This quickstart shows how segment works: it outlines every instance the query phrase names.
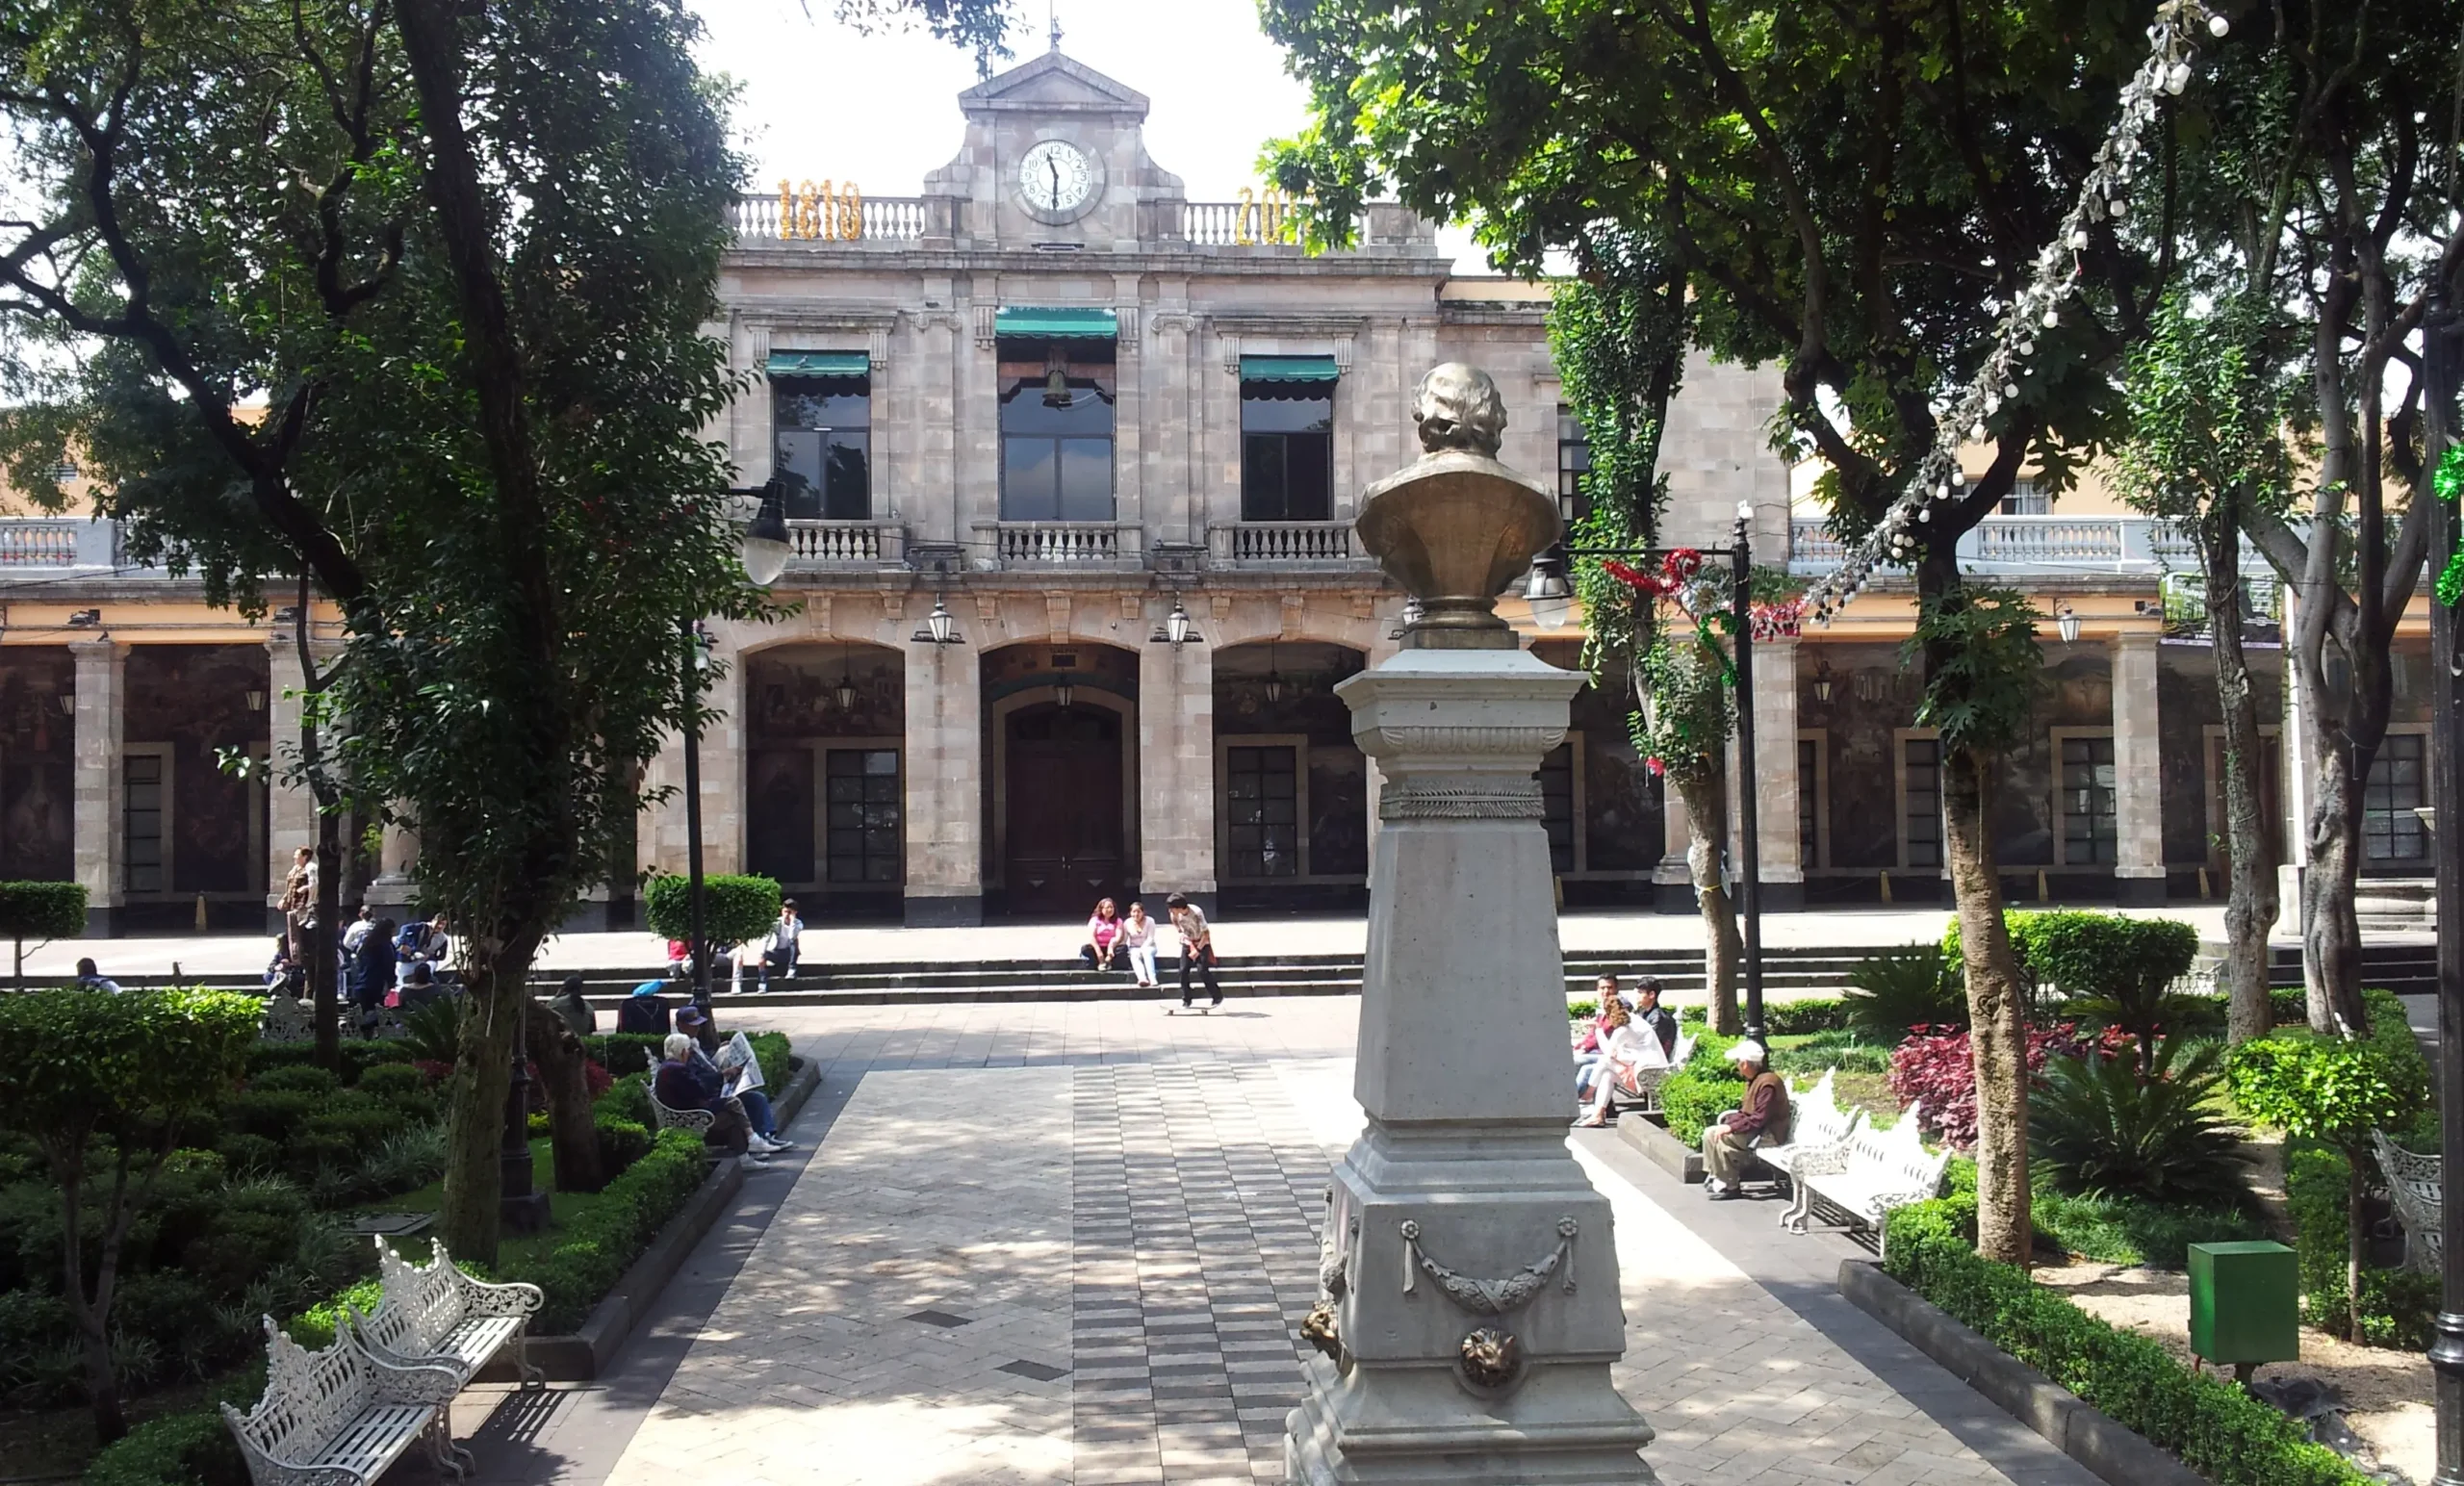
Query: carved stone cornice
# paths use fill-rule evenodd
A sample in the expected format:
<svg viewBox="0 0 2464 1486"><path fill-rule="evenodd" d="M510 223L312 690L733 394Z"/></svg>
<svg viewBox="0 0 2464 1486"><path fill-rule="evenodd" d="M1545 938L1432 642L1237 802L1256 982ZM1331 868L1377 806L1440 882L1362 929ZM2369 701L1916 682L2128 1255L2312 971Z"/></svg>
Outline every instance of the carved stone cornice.
<svg viewBox="0 0 2464 1486"><path fill-rule="evenodd" d="M1440 819L1475 820L1487 819L1542 819L1545 810L1538 779L1502 780L1423 775L1390 780L1379 796L1379 819L1387 821Z"/></svg>

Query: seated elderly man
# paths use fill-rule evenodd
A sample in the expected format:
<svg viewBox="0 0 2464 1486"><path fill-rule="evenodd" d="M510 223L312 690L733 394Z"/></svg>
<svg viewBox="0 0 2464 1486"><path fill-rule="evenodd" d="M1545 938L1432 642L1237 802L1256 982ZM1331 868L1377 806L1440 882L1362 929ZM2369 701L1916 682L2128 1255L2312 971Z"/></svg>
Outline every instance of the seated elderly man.
<svg viewBox="0 0 2464 1486"><path fill-rule="evenodd" d="M721 1148L752 1165L767 1165L760 1154L748 1154L753 1134L743 1112L725 1098L716 1070L698 1059L693 1038L681 1033L670 1033L663 1043L664 1058L654 1074L653 1090L659 1103L674 1111L708 1111L714 1117L704 1143Z"/></svg>
<svg viewBox="0 0 2464 1486"><path fill-rule="evenodd" d="M1791 1106L1784 1081L1767 1068L1768 1054L1761 1044L1750 1038L1734 1043L1728 1055L1748 1086L1739 1107L1704 1130L1701 1143L1707 1174L1706 1192L1711 1200L1727 1200L1736 1196L1739 1179L1755 1159L1751 1153L1757 1147L1783 1144L1789 1139Z"/></svg>

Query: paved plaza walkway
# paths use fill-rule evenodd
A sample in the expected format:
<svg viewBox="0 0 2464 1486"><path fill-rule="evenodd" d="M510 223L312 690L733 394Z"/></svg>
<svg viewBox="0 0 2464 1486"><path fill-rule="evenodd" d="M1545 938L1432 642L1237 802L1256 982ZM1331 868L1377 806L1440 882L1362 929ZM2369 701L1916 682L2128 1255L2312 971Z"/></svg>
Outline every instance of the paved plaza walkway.
<svg viewBox="0 0 2464 1486"><path fill-rule="evenodd" d="M768 1017L822 1066L823 1090L798 1124L799 1159L752 1175L735 1223L713 1235L607 1379L505 1401L474 1441L484 1480L660 1486L680 1480L861 1486L1279 1481L1283 1422L1302 1384L1292 1329L1314 1298L1318 1219L1328 1165L1359 1129L1349 1062L1356 1001L1240 1002L1209 1017L1168 1015L1154 1003L810 1010ZM2085 1486L2093 1479L1839 1298L1829 1282L1845 1242L1780 1235L1770 1203L1707 1204L1608 1137L1582 1136L1577 1153L1614 1205L1630 1340L1615 1380L1659 1431L1645 1458L1668 1486Z"/></svg>

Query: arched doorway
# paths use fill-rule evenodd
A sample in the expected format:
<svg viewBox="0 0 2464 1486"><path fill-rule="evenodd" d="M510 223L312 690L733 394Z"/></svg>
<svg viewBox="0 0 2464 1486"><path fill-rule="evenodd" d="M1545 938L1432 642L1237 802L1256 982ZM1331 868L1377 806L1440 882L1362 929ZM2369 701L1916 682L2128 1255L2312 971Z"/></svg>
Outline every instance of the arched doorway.
<svg viewBox="0 0 2464 1486"><path fill-rule="evenodd" d="M1365 666L1368 657L1348 646L1304 640L1260 641L1226 646L1215 656L1215 872L1225 910L1277 912L1355 910L1369 899L1369 765L1351 735L1351 712L1334 687Z"/></svg>
<svg viewBox="0 0 2464 1486"><path fill-rule="evenodd" d="M1122 773L1122 715L1105 706L1045 702L1020 707L1006 716L1007 803L1005 878L1011 910L1035 914L1082 912L1100 896L1119 896L1128 888Z"/></svg>
<svg viewBox="0 0 2464 1486"><path fill-rule="evenodd" d="M987 895L997 911L1034 918L1082 920L1098 897L1132 894L1138 885L1138 655L1105 643L1028 643L989 650L982 659L986 754L991 763L991 788L985 807Z"/></svg>
<svg viewBox="0 0 2464 1486"><path fill-rule="evenodd" d="M904 888L904 657L894 650L859 643L798 644L764 649L746 657L745 844L747 870L778 880L808 920L897 916Z"/></svg>

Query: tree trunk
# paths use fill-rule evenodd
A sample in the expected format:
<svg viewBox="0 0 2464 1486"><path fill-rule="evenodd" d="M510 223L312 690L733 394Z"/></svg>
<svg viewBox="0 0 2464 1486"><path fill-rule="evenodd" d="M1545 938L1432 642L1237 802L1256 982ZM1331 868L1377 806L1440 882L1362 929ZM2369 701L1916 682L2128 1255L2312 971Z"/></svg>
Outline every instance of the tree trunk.
<svg viewBox="0 0 2464 1486"><path fill-rule="evenodd" d="M449 1150L438 1231L454 1255L490 1265L496 1261L500 1235L502 1146L516 1020L526 1001L526 980L540 935L535 932L519 938L473 945L465 974L456 1062L450 1085L447 1122Z"/></svg>
<svg viewBox="0 0 2464 1486"><path fill-rule="evenodd" d="M2360 935L2353 899L2360 856L2360 798L2347 735L2331 719L2343 710L2339 700L2328 695L2322 667L2312 657L2296 656L2292 668L2301 691L2301 709L2315 795L2306 826L2308 852L2300 885L2304 977L2309 1027L2323 1036L2336 1033L2339 1016L2355 1034L2367 1029L2367 1014L2360 996Z"/></svg>
<svg viewBox="0 0 2464 1486"><path fill-rule="evenodd" d="M1688 816L1689 835L1687 860L1705 928L1707 1023L1712 1033L1733 1037L1742 1031L1737 989L1738 968L1742 960L1742 945L1732 903L1723 884L1719 864L1728 817L1723 771L1713 770L1687 781L1680 781L1677 785Z"/></svg>
<svg viewBox="0 0 2464 1486"><path fill-rule="evenodd" d="M1999 761L1956 750L1943 758L1945 833L1960 927L1977 1098L1978 1253L1990 1261L2027 1265L2032 1251L2032 1220L2027 1165L2027 1068L2023 989L2008 931L1991 830L1992 771Z"/></svg>
<svg viewBox="0 0 2464 1486"><path fill-rule="evenodd" d="M533 998L526 998L526 1043L539 1072L549 1110L555 1191L567 1192L596 1192L605 1186L586 1073L587 1056L578 1038L555 1012Z"/></svg>
<svg viewBox="0 0 2464 1486"><path fill-rule="evenodd" d="M319 866L319 885L315 909L317 923L310 935L310 980L317 1063L338 1074L343 1070L339 1023L338 949L341 907L339 816L321 803L318 818L317 859Z"/></svg>
<svg viewBox="0 0 2464 1486"><path fill-rule="evenodd" d="M2260 786L2264 745L2242 636L2238 524L2228 520L2201 523L2207 607L2221 714L2225 840L2228 872L2225 975L2229 1042L2238 1043L2268 1035L2273 1025L2269 991L2269 935L2279 911L2274 853L2271 851Z"/></svg>

